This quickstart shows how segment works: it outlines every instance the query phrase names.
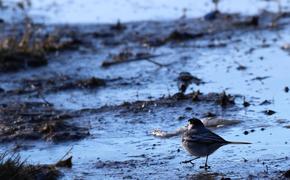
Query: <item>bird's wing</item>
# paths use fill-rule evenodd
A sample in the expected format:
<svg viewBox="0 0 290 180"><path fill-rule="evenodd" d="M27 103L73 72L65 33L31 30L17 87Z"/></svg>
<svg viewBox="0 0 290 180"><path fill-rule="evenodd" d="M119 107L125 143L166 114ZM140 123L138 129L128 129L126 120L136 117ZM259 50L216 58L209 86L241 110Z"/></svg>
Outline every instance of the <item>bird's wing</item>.
<svg viewBox="0 0 290 180"><path fill-rule="evenodd" d="M208 132L201 133L187 134L187 135L183 137L183 139L190 142L205 143L211 144L216 143L227 143L227 141L223 139L223 138L216 134L210 131L206 131Z"/></svg>

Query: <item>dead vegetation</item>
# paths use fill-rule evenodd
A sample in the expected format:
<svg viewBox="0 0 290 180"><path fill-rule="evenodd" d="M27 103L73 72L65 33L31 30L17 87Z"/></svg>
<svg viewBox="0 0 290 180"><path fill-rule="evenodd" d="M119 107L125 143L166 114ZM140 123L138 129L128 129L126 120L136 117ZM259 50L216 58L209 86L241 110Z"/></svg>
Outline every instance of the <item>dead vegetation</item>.
<svg viewBox="0 0 290 180"><path fill-rule="evenodd" d="M143 51L137 52L133 52L133 51L129 49L125 49L116 54L111 54L109 55L107 60L103 61L102 66L103 67L107 67L118 64L144 60L150 62L159 66L165 66L161 64L152 60L154 58L155 58L167 55L166 54L162 54L154 55L148 52L141 52Z"/></svg>
<svg viewBox="0 0 290 180"><path fill-rule="evenodd" d="M46 180L57 180L60 175L59 169L58 171L55 166L45 165L28 165L25 160L23 161L18 154L2 153L0 155L0 179L19 180L17 179L28 180L35 180L39 179Z"/></svg>
<svg viewBox="0 0 290 180"><path fill-rule="evenodd" d="M16 71L23 68L30 67L37 67L42 66L47 64L47 60L42 49L39 49L37 44L30 45L30 32L26 32L20 40L16 40L18 39L14 37L7 37L3 40L0 43L0 72L3 72Z"/></svg>
<svg viewBox="0 0 290 180"><path fill-rule="evenodd" d="M38 27L29 21L25 25L23 33L21 30L17 30L9 35L5 36L0 39L0 72L10 72L17 71L23 69L44 66L48 63L47 58L47 53L63 50L74 49L78 47L82 42L77 38L73 32L67 33L60 32L56 31L48 32L43 32L44 30Z"/></svg>

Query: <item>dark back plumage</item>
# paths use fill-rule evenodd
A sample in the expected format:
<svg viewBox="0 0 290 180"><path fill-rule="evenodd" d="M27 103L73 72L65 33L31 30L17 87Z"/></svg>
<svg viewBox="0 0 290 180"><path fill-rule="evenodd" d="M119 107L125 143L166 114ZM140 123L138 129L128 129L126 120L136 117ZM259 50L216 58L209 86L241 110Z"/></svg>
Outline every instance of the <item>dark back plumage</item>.
<svg viewBox="0 0 290 180"><path fill-rule="evenodd" d="M222 143L227 144L228 142L218 135L214 133L205 127L203 123L198 119L197 118L193 118L189 120L188 130L183 134L183 141L195 142L202 143L210 144L217 143Z"/></svg>

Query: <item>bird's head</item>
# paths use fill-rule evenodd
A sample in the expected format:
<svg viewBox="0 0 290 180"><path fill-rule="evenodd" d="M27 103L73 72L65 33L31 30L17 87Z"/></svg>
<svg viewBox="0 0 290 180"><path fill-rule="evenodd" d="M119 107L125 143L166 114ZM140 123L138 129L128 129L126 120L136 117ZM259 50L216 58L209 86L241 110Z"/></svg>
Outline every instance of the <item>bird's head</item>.
<svg viewBox="0 0 290 180"><path fill-rule="evenodd" d="M204 125L200 119L194 118L192 118L188 120L189 124L188 125L188 130L199 127L204 127Z"/></svg>

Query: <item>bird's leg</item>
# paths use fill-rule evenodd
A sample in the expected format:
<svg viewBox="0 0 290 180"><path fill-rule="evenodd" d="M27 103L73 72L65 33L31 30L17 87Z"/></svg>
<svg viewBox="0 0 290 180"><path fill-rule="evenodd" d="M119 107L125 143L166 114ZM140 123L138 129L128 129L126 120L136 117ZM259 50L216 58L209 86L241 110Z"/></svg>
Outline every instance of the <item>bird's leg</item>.
<svg viewBox="0 0 290 180"><path fill-rule="evenodd" d="M273 18L272 22L272 26L277 26L277 21L281 18L282 14L282 9L281 0L276 0L278 6L278 10L277 15Z"/></svg>
<svg viewBox="0 0 290 180"><path fill-rule="evenodd" d="M204 166L200 166L200 168L204 168L206 170L210 168L210 165L209 167L207 163L208 159L208 154L206 157L206 161Z"/></svg>
<svg viewBox="0 0 290 180"><path fill-rule="evenodd" d="M209 167L207 163L208 159L208 155L206 156L205 169L211 168L210 167L210 165Z"/></svg>
<svg viewBox="0 0 290 180"><path fill-rule="evenodd" d="M180 162L182 163L186 163L184 164L191 163L193 165L195 164L191 161L193 161L200 158L201 157L197 157L196 158L189 160Z"/></svg>
<svg viewBox="0 0 290 180"><path fill-rule="evenodd" d="M215 10L217 13L218 9L219 0L212 0L213 4L214 2Z"/></svg>

